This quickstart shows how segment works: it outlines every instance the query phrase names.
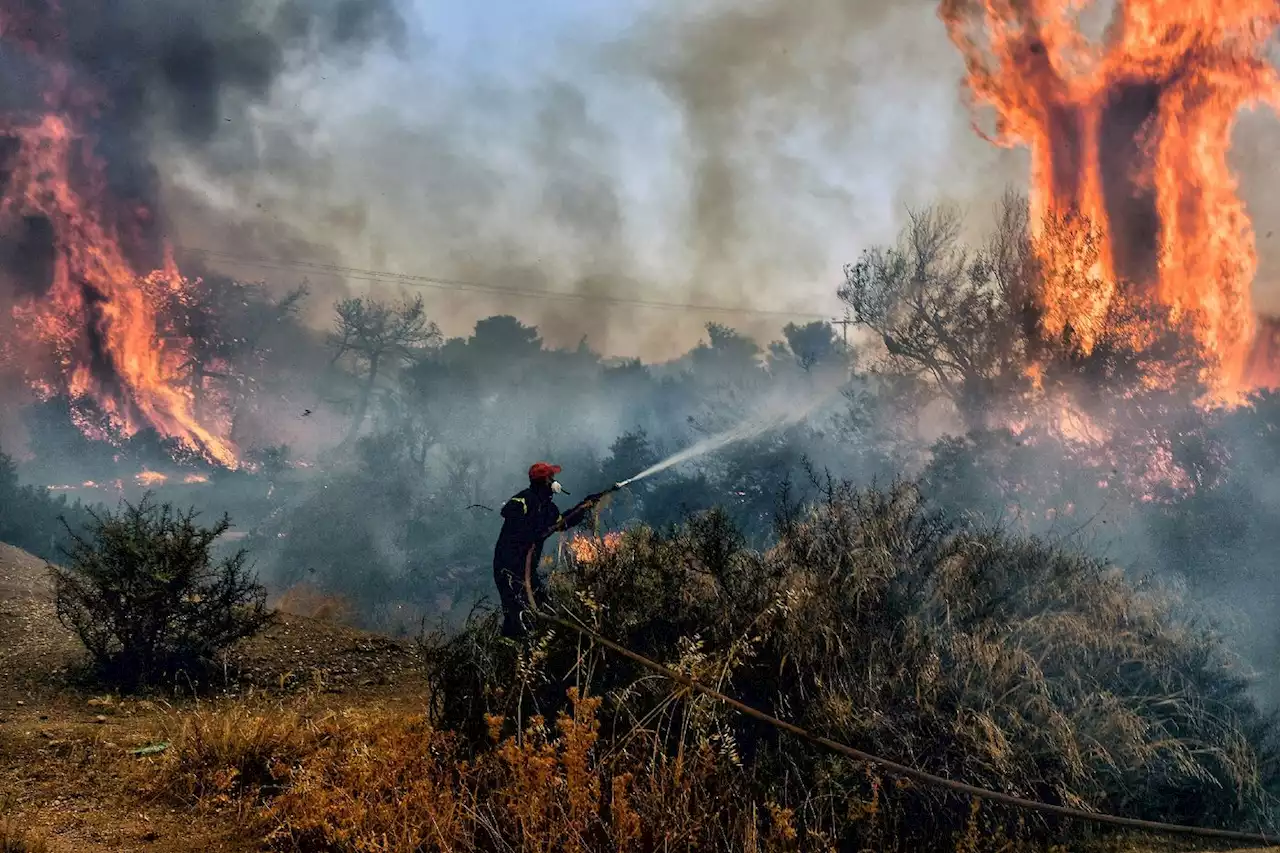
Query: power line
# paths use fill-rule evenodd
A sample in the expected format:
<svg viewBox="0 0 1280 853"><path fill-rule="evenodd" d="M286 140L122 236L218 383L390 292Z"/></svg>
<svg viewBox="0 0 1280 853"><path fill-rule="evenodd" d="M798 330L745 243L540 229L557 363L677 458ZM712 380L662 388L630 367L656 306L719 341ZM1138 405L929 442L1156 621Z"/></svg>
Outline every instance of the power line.
<svg viewBox="0 0 1280 853"><path fill-rule="evenodd" d="M406 286L471 292L536 299L553 299L592 302L665 310L698 311L797 319L826 320L828 315L819 313L780 311L743 307L650 300L582 293L567 293L528 288L510 287L470 280L358 268L315 262L254 257L194 247L174 246L178 250L230 263L278 271L305 271L357 281L398 283Z"/></svg>

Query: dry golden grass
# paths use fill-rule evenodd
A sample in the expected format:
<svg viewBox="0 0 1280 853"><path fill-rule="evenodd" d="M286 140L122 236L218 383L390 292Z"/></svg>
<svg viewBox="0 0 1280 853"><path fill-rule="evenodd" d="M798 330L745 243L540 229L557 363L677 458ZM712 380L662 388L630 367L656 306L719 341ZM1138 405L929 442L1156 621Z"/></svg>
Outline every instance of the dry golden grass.
<svg viewBox="0 0 1280 853"><path fill-rule="evenodd" d="M45 839L21 827L12 818L0 816L0 853L47 853L49 848Z"/></svg>
<svg viewBox="0 0 1280 853"><path fill-rule="evenodd" d="M351 709L315 716L288 709L255 710L239 705L177 718L171 749L151 762L149 787L205 809L231 810L277 849L297 851L588 851L829 849L819 838L800 838L788 809L737 797L731 774L726 778L712 750L696 750L677 762L644 750L607 750L599 744L598 699L574 695L570 710L551 724L534 716L517 735L500 736L506 720L492 719L492 748L468 756L455 736L433 729L422 716L372 709Z"/></svg>
<svg viewBox="0 0 1280 853"><path fill-rule="evenodd" d="M286 590L270 603L272 607L282 612L331 624L346 625L354 625L357 620L355 612L348 602L340 596L322 591L318 587L306 582L299 582Z"/></svg>
<svg viewBox="0 0 1280 853"><path fill-rule="evenodd" d="M512 851L586 853L597 851L785 851L838 849L835 837L802 828L793 810L753 794L741 772L705 741L675 757L664 755L653 740L634 740L624 748L601 741L598 699L570 692L569 710L551 724L535 715L510 736L510 720L490 718L491 742L487 748L470 754L456 735L434 729L424 716L369 707L314 713L285 708L254 709L242 704L175 717L170 750L151 760L146 772L151 792L177 797L193 807L231 814L274 849L307 853L364 853L368 851ZM903 849L885 821L879 792L886 783L867 770L869 797L840 804L882 851ZM1055 849L986 832L975 804L964 831L953 838L954 850L970 853Z"/></svg>

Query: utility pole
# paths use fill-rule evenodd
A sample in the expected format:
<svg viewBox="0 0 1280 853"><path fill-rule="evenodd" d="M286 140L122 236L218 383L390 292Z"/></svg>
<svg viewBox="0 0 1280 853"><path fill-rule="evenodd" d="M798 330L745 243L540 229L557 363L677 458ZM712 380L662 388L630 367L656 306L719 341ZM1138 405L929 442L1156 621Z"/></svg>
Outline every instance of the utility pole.
<svg viewBox="0 0 1280 853"><path fill-rule="evenodd" d="M848 326L854 323L849 317L847 311L842 318L836 319L832 319L831 323L842 327L842 335L844 348L847 354L849 348L848 341Z"/></svg>

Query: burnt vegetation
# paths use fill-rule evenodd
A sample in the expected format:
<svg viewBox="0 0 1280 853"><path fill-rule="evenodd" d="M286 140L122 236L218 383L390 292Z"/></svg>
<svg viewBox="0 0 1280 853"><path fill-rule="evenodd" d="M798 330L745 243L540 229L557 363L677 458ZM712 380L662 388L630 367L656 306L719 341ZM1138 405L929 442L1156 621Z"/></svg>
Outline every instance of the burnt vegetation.
<svg viewBox="0 0 1280 853"><path fill-rule="evenodd" d="M690 444L764 414L813 406L803 421L725 446L618 492L596 517L589 553L554 539L545 566L559 611L614 640L818 734L947 777L1047 802L1155 819L1247 829L1274 827L1280 770L1269 709L1278 697L1271 556L1280 545L1276 395L1264 393L1230 409L1199 406L1207 360L1182 322L1127 298L1092 328L1053 327L1033 296L1048 277L1090 269L1090 223L1068 216L1046 223L1039 248L1029 234L1025 199L1005 198L987 241L968 247L959 215L943 208L916 212L896 245L867 250L838 289L852 325L849 342L828 323L791 324L767 347L725 325L709 324L705 341L668 365L604 359L587 344L560 350L511 315L482 319L468 337L444 339L421 298L340 301L328 334L311 334L297 317L304 290L282 299L231 282L235 334L224 334L215 293L191 310L183 335L212 337L188 380L231 414L249 467L233 473L190 462L211 483L194 489L159 486L160 499L252 521L245 545L276 592L305 587L338 602L361 626L420 640L434 687L423 719L380 713L322 722L228 711L194 717L161 762L164 786L193 798L241 796L283 850L349 850L365 838L408 849L867 849L1032 849L1085 828L959 799L814 750L656 678L556 627L519 648L498 639L489 561L499 522L491 511L517 489L531 460L552 459L576 497L631 476ZM51 465L53 432L33 430L34 462L0 467L0 533L46 557L70 549L60 588L64 614L99 661L132 680L149 679L250 634L266 614L239 552L220 553L213 529L151 504L95 515L17 482ZM145 436L108 451L77 436L66 445L109 477L165 452ZM287 396L290 419L329 417L323 452L298 452L271 429ZM114 609L173 614L156 648L126 647ZM149 597L108 595L122 577L141 579ZM55 422L57 400L28 412L28 423ZM47 533L60 513L73 522L68 534ZM5 526L9 506L32 522Z"/></svg>

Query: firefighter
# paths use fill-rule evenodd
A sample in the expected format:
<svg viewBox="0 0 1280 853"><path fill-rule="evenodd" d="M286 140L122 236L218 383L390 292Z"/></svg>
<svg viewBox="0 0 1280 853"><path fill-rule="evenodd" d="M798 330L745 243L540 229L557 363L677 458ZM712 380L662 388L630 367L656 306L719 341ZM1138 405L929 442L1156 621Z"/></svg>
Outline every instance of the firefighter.
<svg viewBox="0 0 1280 853"><path fill-rule="evenodd" d="M504 614L502 633L503 637L514 638L523 636L527 627L522 618L528 605L524 584L526 560L531 557L531 582L536 603L540 606L546 601L546 588L538 572L545 540L556 532L566 530L580 524L603 495L591 495L562 515L553 500L554 494L565 493L555 478L562 467L539 461L528 470L529 487L511 498L500 511L504 522L494 550L494 575Z"/></svg>

